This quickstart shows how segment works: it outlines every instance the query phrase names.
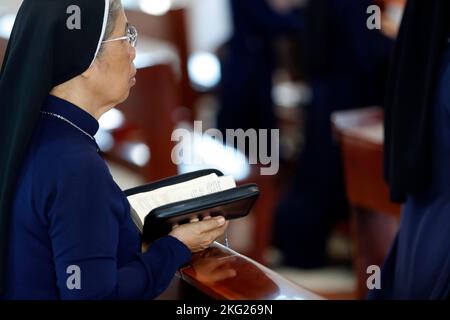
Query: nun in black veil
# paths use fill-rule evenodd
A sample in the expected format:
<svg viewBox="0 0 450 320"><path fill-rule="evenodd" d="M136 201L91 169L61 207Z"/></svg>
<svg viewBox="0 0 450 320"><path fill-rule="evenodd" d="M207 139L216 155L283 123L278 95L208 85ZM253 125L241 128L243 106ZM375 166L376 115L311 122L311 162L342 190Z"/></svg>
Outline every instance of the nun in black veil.
<svg viewBox="0 0 450 320"><path fill-rule="evenodd" d="M125 196L113 180L98 150L94 136L99 127L98 120L101 115L126 99L136 80L134 63L137 30L128 23L120 0L24 0L17 16L0 74L0 299L141 299L155 297L167 287L177 269L190 260L191 253L204 249L225 230L227 223L220 217L177 227L168 235L150 244L142 244L138 231L131 219L129 204Z"/></svg>
<svg viewBox="0 0 450 320"><path fill-rule="evenodd" d="M450 2L446 0L409 0L406 9L396 46L388 88L385 110L385 177L390 186L391 199L404 204L399 231L382 270L380 290L374 290L369 293L369 299L448 299L450 295L450 102Z"/></svg>

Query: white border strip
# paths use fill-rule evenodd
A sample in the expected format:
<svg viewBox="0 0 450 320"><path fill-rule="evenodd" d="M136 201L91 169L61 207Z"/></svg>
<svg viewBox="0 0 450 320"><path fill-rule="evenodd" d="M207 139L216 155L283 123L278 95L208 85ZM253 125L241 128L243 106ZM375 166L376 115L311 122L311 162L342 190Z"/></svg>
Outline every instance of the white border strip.
<svg viewBox="0 0 450 320"><path fill-rule="evenodd" d="M102 29L100 37L96 51L93 59L90 65L91 67L94 62L100 50L105 33L108 20L109 10L110 0L105 0L105 5L103 21Z"/></svg>

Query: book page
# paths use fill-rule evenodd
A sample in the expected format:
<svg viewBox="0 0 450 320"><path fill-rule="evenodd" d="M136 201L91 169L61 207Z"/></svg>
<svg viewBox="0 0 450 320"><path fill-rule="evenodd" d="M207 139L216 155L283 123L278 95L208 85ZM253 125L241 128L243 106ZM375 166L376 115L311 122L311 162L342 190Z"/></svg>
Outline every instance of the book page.
<svg viewBox="0 0 450 320"><path fill-rule="evenodd" d="M222 191L236 187L236 184L232 176L227 176L219 177L215 174L211 174L206 176L205 176L177 184L168 186L151 191L134 195L127 197L130 204L143 223L146 215L155 208L171 203L199 197L210 194Z"/></svg>

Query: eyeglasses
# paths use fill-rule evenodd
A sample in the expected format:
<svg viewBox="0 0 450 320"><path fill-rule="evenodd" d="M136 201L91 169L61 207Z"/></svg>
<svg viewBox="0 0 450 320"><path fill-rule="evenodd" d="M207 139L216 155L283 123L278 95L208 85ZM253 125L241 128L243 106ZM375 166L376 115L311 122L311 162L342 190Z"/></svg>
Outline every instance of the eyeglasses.
<svg viewBox="0 0 450 320"><path fill-rule="evenodd" d="M102 43L107 43L116 41L127 40L133 48L135 48L137 43L138 33L137 29L133 26L129 26L127 30L127 35L122 37L102 41Z"/></svg>

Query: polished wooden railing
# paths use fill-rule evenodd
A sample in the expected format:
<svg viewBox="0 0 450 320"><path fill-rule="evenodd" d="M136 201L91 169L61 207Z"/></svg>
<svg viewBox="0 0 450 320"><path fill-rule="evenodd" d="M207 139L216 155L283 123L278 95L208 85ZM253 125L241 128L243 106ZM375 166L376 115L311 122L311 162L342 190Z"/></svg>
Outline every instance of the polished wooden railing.
<svg viewBox="0 0 450 320"><path fill-rule="evenodd" d="M171 286L159 299L189 299L250 300L322 300L323 298L284 278L272 270L237 252L219 243L215 242L210 248L200 253L194 254L191 264L179 271Z"/></svg>

